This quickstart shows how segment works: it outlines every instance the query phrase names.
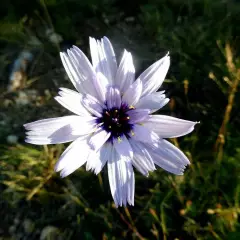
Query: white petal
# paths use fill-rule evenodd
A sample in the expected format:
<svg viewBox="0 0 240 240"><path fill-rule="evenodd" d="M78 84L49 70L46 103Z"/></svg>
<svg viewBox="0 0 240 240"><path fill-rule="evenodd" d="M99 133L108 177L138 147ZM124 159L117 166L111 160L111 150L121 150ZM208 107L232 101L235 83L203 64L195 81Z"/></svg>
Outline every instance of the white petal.
<svg viewBox="0 0 240 240"><path fill-rule="evenodd" d="M151 118L144 122L144 126L152 130L158 134L160 138L171 138L183 136L193 131L194 127L197 122L195 122L184 120L177 118L169 116L161 115L152 115Z"/></svg>
<svg viewBox="0 0 240 240"><path fill-rule="evenodd" d="M115 87L109 87L107 91L106 103L109 110L110 109L115 108L119 109L121 105L121 97L119 89Z"/></svg>
<svg viewBox="0 0 240 240"><path fill-rule="evenodd" d="M104 52L102 46L101 42L98 40L96 40L96 44L97 48L96 46L98 57L98 61L96 66L92 65L95 67L95 71L97 72L101 72L109 81L109 83L112 83L110 78L109 77L108 79L109 75L107 67L107 60Z"/></svg>
<svg viewBox="0 0 240 240"><path fill-rule="evenodd" d="M111 44L109 40L105 37L99 41L98 39L97 42L94 38L90 38L90 48L92 59L93 66L96 72L100 72L108 79L109 83L113 83L116 74L117 68L115 53L114 52Z"/></svg>
<svg viewBox="0 0 240 240"><path fill-rule="evenodd" d="M94 70L89 61L85 55L80 49L75 46L72 46L74 47L68 50L67 49L67 53L60 53L60 56L63 63L65 69L70 79L77 90L81 93L87 93L96 96L96 91L94 85L94 79L96 78L96 74Z"/></svg>
<svg viewBox="0 0 240 240"><path fill-rule="evenodd" d="M96 151L100 149L103 145L109 138L111 134L111 133L106 131L102 129L98 129L98 131L97 131L91 136L89 140L89 144L92 149Z"/></svg>
<svg viewBox="0 0 240 240"><path fill-rule="evenodd" d="M156 165L157 165L169 172L179 175L183 175L184 170L186 166L190 163L186 156L178 149L173 145L165 140L160 140L159 146L158 148L152 147L149 146L149 152L151 155Z"/></svg>
<svg viewBox="0 0 240 240"><path fill-rule="evenodd" d="M165 78L170 65L170 57L167 55L152 65L141 74L138 78L139 79L142 81L143 85L142 97L158 90L160 87Z"/></svg>
<svg viewBox="0 0 240 240"><path fill-rule="evenodd" d="M149 115L150 111L147 109L132 109L126 112L127 116L128 114L129 119L129 123L132 124L133 124L145 121L148 119L149 119Z"/></svg>
<svg viewBox="0 0 240 240"><path fill-rule="evenodd" d="M74 66L75 66L76 71L77 71L83 93L86 93L96 96L96 91L94 87L94 79L96 78L96 74L91 64L85 55L78 47L74 46L72 46L74 47L67 51L68 53L69 58Z"/></svg>
<svg viewBox="0 0 240 240"><path fill-rule="evenodd" d="M183 175L185 168L184 166L180 167L182 166L176 165L176 164L171 162L167 159L166 159L159 155L153 153L152 156L153 160L154 158L154 163L163 169L167 171L176 175Z"/></svg>
<svg viewBox="0 0 240 240"><path fill-rule="evenodd" d="M65 151L63 153L57 163L55 167L55 171L61 171L60 175L62 176L60 177L65 177L67 176L76 170L84 164L87 160L92 151L89 147L87 143L87 138L79 138L69 145Z"/></svg>
<svg viewBox="0 0 240 240"><path fill-rule="evenodd" d="M113 140L113 144L116 150L123 160L124 159L126 161L130 161L133 157L133 152L130 144L129 143L129 142L125 135L122 136L117 139L116 138Z"/></svg>
<svg viewBox="0 0 240 240"><path fill-rule="evenodd" d="M119 66L117 71L116 78L116 85L119 86L121 94L122 93L123 93L130 87L134 80L135 76L135 69L134 67L131 53L130 53L125 50Z"/></svg>
<svg viewBox="0 0 240 240"><path fill-rule="evenodd" d="M98 99L103 103L107 102L106 101L106 95L108 88L109 85L108 82L107 78L100 72L97 73L97 77L94 82L94 83L96 90L96 91L98 95Z"/></svg>
<svg viewBox="0 0 240 240"><path fill-rule="evenodd" d="M137 104L136 103L136 108L146 109L150 109L152 113L158 110L164 106L168 103L170 99L169 98L165 98L165 94L164 94L161 92L155 92L141 98Z"/></svg>
<svg viewBox="0 0 240 240"><path fill-rule="evenodd" d="M166 156L172 157L181 164L185 165L189 165L190 163L190 162L184 153L179 149L167 140L161 139L159 143L159 148L157 148L157 154L159 150L163 152Z"/></svg>
<svg viewBox="0 0 240 240"><path fill-rule="evenodd" d="M111 82L114 82L116 76L117 68L117 64L116 57L114 51L114 50L111 43L107 37L103 37L103 39L101 40L104 51L106 56L108 68L109 68L109 74L110 72L109 78L111 78Z"/></svg>
<svg viewBox="0 0 240 240"><path fill-rule="evenodd" d="M108 164L108 175L111 192L116 206L126 206L128 201L129 206L130 205L134 205L135 180L133 169L131 163L129 162L124 161L120 155L113 149L112 153L112 157L109 159Z"/></svg>
<svg viewBox="0 0 240 240"><path fill-rule="evenodd" d="M82 99L82 103L85 108L90 112L97 117L101 117L103 115L101 114L104 107L97 99L92 96L88 94L86 94Z"/></svg>
<svg viewBox="0 0 240 240"><path fill-rule="evenodd" d="M89 116L90 114L82 104L81 102L82 100L82 95L79 93L69 89L64 88L60 88L59 94L60 96L55 97L55 100L59 102L62 106L74 113L81 116Z"/></svg>
<svg viewBox="0 0 240 240"><path fill-rule="evenodd" d="M138 142L132 139L129 140L129 141L132 147L134 154L132 162L133 166L140 172L144 175L147 176L149 171L153 171L156 169L152 158L144 144L140 142Z"/></svg>
<svg viewBox="0 0 240 240"><path fill-rule="evenodd" d="M155 132L150 130L144 126L137 124L136 123L133 127L132 134L130 137L137 141L138 141L151 144L158 146L159 137L158 136Z"/></svg>
<svg viewBox="0 0 240 240"><path fill-rule="evenodd" d="M96 70L100 70L96 68L99 68L99 60L98 51L98 47L97 43L95 39L90 37L89 39L90 49L91 56L92 62L92 64L96 72L99 72Z"/></svg>
<svg viewBox="0 0 240 240"><path fill-rule="evenodd" d="M83 82L87 80L90 80L95 74L94 70L90 62L86 56L78 47L74 46L70 50L69 52L68 50L69 56L70 56L74 59L78 70L82 77Z"/></svg>
<svg viewBox="0 0 240 240"><path fill-rule="evenodd" d="M139 79L135 81L127 90L124 94L122 98L122 101L126 103L130 106L135 106L135 105L139 100L142 92L143 86L142 87L142 83Z"/></svg>
<svg viewBox="0 0 240 240"><path fill-rule="evenodd" d="M96 124L95 119L91 117L87 118L78 116L67 116L65 117L53 118L41 120L26 124L23 126L30 132L27 132L26 142L33 144L41 145L48 144L63 143L72 141L78 138L79 136L91 133L94 129Z"/></svg>
<svg viewBox="0 0 240 240"><path fill-rule="evenodd" d="M93 170L96 175L99 174L102 169L105 165L107 161L109 161L112 156L112 151L113 145L110 143L106 143L96 152L92 152L87 161L86 168L87 171L92 170Z"/></svg>
<svg viewBox="0 0 240 240"><path fill-rule="evenodd" d="M64 67L68 75L68 76L76 89L80 92L83 92L82 85L81 87L79 76L78 77L77 71L72 64L67 55L67 54L60 52L60 56Z"/></svg>
<svg viewBox="0 0 240 240"><path fill-rule="evenodd" d="M72 133L75 135L84 135L92 133L96 131L98 126L96 122L97 118L93 117L82 117L82 118L77 120L71 124L72 129Z"/></svg>

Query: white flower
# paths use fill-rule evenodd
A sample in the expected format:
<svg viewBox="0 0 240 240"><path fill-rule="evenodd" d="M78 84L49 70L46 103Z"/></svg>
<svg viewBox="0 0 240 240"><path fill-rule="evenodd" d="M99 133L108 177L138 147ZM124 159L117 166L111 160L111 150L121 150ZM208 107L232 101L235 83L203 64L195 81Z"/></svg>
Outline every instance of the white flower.
<svg viewBox="0 0 240 240"><path fill-rule="evenodd" d="M182 175L185 168L190 163L185 154L165 139L182 136L192 132L196 123L164 115L150 115L168 103L169 99L165 96L164 91L157 92L165 78L170 64L170 57L167 55L155 63L146 70L135 80L135 71L131 53L125 50L121 61L118 67L113 48L108 38L104 37L100 41L90 37L90 45L92 65L80 49L74 46L65 53L59 53L65 69L77 91L61 88L58 95L55 99L63 106L76 115L41 120L24 125L27 131L26 142L39 145L72 142L63 153L55 166L55 170L60 172L61 177L65 177L73 172L86 163L86 169L98 174L107 163L108 174L111 192L116 206L120 206L128 204L134 205L135 180L133 166L144 175L148 176L149 172L155 170L155 164L172 173Z"/></svg>

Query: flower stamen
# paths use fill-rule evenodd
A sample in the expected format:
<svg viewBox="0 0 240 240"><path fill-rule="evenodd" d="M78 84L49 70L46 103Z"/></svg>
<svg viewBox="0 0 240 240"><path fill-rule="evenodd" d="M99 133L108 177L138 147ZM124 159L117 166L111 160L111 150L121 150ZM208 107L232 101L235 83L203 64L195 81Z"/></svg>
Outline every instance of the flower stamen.
<svg viewBox="0 0 240 240"><path fill-rule="evenodd" d="M109 116L110 116L109 112L107 111L105 111L105 114Z"/></svg>

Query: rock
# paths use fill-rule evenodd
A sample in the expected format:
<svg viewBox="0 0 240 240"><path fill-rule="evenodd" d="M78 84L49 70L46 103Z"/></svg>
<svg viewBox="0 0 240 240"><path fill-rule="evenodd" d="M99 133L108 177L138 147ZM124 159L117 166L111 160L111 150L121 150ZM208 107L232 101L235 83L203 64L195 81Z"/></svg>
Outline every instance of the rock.
<svg viewBox="0 0 240 240"><path fill-rule="evenodd" d="M60 234L59 229L53 226L48 226L44 227L42 231L40 236L40 240L57 239L55 240L60 239Z"/></svg>
<svg viewBox="0 0 240 240"><path fill-rule="evenodd" d="M6 139L7 143L12 144L16 144L18 141L18 136L14 135L9 135L9 137L8 135Z"/></svg>
<svg viewBox="0 0 240 240"><path fill-rule="evenodd" d="M29 219L25 219L23 223L23 227L25 232L28 233L28 234L33 232L35 227L35 225L33 221Z"/></svg>

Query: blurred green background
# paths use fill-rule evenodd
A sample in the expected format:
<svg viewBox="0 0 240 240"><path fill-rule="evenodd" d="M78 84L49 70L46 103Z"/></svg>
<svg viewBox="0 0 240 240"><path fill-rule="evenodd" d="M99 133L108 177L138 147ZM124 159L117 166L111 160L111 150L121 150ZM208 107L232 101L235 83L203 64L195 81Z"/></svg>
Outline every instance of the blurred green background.
<svg viewBox="0 0 240 240"><path fill-rule="evenodd" d="M2 0L0 10L0 214L0 239L42 239L104 239L173 239L177 240L194 239L219 239L240 240L239 208L240 194L240 115L239 107L240 97L238 89L240 78L240 2L236 0L131 0L42 0L38 1L22 0ZM136 188L135 207L115 208L110 194L107 177L104 172L97 176L89 172L83 167L65 179L61 179L53 170L53 166L66 145L35 146L24 143L24 123L44 118L62 116L69 113L53 100L60 86L73 88L65 74L59 56L59 50L65 50L73 44L78 46L89 56L88 36L99 37L108 36L120 58L124 48L132 52L137 74L170 51L171 59L171 67L163 86L171 102L158 113L165 114L200 122L193 133L185 137L170 140L177 146L183 150L192 163L183 176L176 176L159 169L146 178L136 172Z"/></svg>

